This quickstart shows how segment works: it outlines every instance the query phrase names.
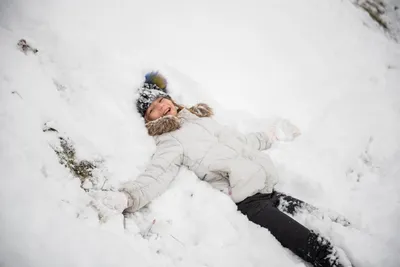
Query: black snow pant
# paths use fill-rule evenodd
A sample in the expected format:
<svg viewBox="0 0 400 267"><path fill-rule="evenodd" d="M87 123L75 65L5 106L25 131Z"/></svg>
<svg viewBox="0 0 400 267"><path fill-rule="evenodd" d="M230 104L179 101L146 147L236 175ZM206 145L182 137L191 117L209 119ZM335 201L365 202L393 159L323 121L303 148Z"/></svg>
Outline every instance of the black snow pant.
<svg viewBox="0 0 400 267"><path fill-rule="evenodd" d="M333 245L326 239L314 232L308 229L286 214L284 212L294 215L297 210L304 207L313 208L312 206L302 201L287 195L276 192L269 194L257 194L247 198L237 204L239 211L246 215L249 220L269 230L272 235L285 247L289 249L294 253L304 260L311 263L314 267L337 267L342 266L339 262L338 256L335 252Z"/></svg>

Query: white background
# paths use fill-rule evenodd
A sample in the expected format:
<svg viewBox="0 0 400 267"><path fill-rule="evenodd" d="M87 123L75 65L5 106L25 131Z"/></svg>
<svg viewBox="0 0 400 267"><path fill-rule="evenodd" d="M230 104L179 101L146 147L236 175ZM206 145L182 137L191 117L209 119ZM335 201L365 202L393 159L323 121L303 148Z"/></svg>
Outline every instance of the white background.
<svg viewBox="0 0 400 267"><path fill-rule="evenodd" d="M42 131L45 122L72 140L80 159L105 161L96 175L117 187L119 183L137 177L155 149L152 138L148 136L134 105L134 95L146 72L157 69L168 78L171 95L186 106L205 101L214 107L218 120L247 132L264 129L269 118L278 116L289 119L301 129L302 135L293 142L276 144L268 152L276 164L281 178L278 189L319 206L336 210L351 220L355 226L348 228L309 216L297 216L297 220L323 234L345 250L356 266L399 266L400 182L400 47L384 33L368 15L347 1L331 0L289 1L222 1L164 1L48 0L22 1L1 0L0 8L0 266L305 266L302 261L280 245L269 232L247 221L230 200L196 178L193 173L183 169L169 190L146 208L124 220L122 215L106 209L98 211L96 201L80 188L80 181L61 165L51 146L57 144L56 134ZM19 51L16 44L23 37L40 51L36 55Z"/></svg>

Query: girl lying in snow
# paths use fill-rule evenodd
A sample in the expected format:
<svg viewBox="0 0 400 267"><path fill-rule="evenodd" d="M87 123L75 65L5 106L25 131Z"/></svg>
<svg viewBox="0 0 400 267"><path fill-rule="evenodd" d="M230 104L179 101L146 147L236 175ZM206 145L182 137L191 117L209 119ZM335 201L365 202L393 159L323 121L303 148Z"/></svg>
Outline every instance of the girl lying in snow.
<svg viewBox="0 0 400 267"><path fill-rule="evenodd" d="M327 239L308 229L290 217L286 213L293 215L300 210L306 210L318 216L328 215L332 220L345 226L349 224L342 216L332 213L325 214L316 208L290 196L274 191L274 185L278 182L277 172L269 156L261 151L269 148L274 141L281 140L292 140L299 135L299 130L286 120L279 121L274 128L268 132L260 132L244 135L220 124L212 118L213 113L210 107L205 104L198 104L190 108L186 108L174 102L166 91L166 81L160 74L152 72L146 75L146 80L143 86L139 91L139 96L136 107L145 120L149 135L154 137L157 148L147 168L136 180L125 183L120 190L123 194L125 206L119 208L126 213L132 213L140 209L165 191L178 172L182 165L193 171L200 179L211 184L214 188L228 195L236 204L240 212L247 216L249 220L269 230L281 244L306 261L316 266L352 266L342 250L332 245ZM106 205L113 205L109 201Z"/></svg>

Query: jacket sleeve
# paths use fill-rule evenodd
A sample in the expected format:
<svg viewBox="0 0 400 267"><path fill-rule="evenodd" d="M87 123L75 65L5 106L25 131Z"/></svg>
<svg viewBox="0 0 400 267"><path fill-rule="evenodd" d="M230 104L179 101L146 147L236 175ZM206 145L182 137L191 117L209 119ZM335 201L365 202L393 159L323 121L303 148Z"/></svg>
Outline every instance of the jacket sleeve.
<svg viewBox="0 0 400 267"><path fill-rule="evenodd" d="M178 173L179 169L183 162L183 149L180 143L174 137L162 140L157 146L156 151L153 155L151 160L144 172L139 175L136 180L127 182L122 185L120 191L126 193L129 199L128 202L128 207L125 212L135 212L163 193Z"/></svg>
<svg viewBox="0 0 400 267"><path fill-rule="evenodd" d="M253 132L255 133L243 134L239 133L237 134L237 138L242 142L246 144L252 148L258 150L265 150L270 148L272 144L267 134L263 132Z"/></svg>
<svg viewBox="0 0 400 267"><path fill-rule="evenodd" d="M221 131L219 135L223 138L229 139L230 138L234 138L244 144L256 150L265 150L271 147L272 143L267 134L263 132L256 132L247 134L243 134L238 131L232 127L224 126Z"/></svg>

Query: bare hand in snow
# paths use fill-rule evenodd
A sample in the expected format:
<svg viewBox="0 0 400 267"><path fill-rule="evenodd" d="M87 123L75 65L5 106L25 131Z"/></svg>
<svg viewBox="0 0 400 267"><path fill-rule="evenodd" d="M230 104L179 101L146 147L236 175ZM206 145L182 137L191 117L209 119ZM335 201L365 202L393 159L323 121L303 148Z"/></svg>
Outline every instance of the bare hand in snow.
<svg viewBox="0 0 400 267"><path fill-rule="evenodd" d="M270 128L267 133L268 136L272 142L277 141L291 141L301 134L300 130L288 120L284 119L280 119L280 120L275 121L273 125Z"/></svg>

